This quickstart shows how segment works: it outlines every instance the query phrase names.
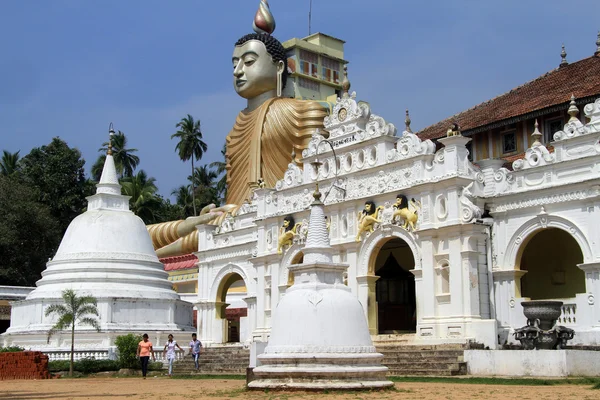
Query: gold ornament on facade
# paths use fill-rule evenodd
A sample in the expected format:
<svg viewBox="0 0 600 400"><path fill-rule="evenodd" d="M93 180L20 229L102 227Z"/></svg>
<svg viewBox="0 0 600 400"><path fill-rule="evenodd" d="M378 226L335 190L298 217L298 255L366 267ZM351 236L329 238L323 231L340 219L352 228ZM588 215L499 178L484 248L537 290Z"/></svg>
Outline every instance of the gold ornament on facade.
<svg viewBox="0 0 600 400"><path fill-rule="evenodd" d="M421 207L421 204L413 198L409 203L406 196L399 194L396 199L396 201L393 206L394 210L392 220L393 223L403 222L401 226L408 231L416 231L416 224L418 220L418 213Z"/></svg>
<svg viewBox="0 0 600 400"><path fill-rule="evenodd" d="M345 108L341 108L338 112L338 119L341 123L342 122L347 118L347 110Z"/></svg>
<svg viewBox="0 0 600 400"><path fill-rule="evenodd" d="M279 232L277 253L282 254L284 248L292 245L294 237L298 234L298 229L301 227L302 223L295 223L294 219L290 214L284 218L283 224Z"/></svg>
<svg viewBox="0 0 600 400"><path fill-rule="evenodd" d="M383 208L383 206L376 207L375 203L372 201L365 202L365 207L363 211L359 212L357 217L358 223L358 230L356 238L355 237L356 242L360 242L362 239L361 237L362 233L373 233L376 223L381 223L381 220L379 218L379 214Z"/></svg>
<svg viewBox="0 0 600 400"><path fill-rule="evenodd" d="M462 136L459 125L456 123L455 123L448 129L447 133L447 137L458 136Z"/></svg>

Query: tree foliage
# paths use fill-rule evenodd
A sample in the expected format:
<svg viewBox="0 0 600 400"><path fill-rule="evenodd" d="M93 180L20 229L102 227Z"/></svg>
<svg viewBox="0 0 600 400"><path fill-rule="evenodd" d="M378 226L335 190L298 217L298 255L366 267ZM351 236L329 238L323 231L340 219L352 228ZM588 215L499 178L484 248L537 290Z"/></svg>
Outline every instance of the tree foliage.
<svg viewBox="0 0 600 400"><path fill-rule="evenodd" d="M177 132L171 136L171 140L175 138L179 140L176 146L176 151L183 162L191 159L192 175L194 175L195 168L194 165L194 160L199 161L207 150L207 145L203 140L203 135L200 128L200 120L195 121L193 117L189 114L175 126L179 128ZM192 179L192 187L193 207L194 215L197 215L196 209L195 192L195 186Z"/></svg>
<svg viewBox="0 0 600 400"><path fill-rule="evenodd" d="M48 258L53 256L60 242L62 233L60 222L53 216L49 206L38 202L40 195L38 190L18 180L15 176L7 177L0 175L0 285L16 285L33 286L40 277Z"/></svg>
<svg viewBox="0 0 600 400"><path fill-rule="evenodd" d="M20 174L24 182L38 190L39 202L48 206L53 216L59 221L63 234L72 219L82 212L87 204L85 197L91 194L93 189L85 177L83 169L85 162L81 157L79 150L70 148L64 141L56 136L50 144L34 149L20 161Z"/></svg>
<svg viewBox="0 0 600 400"><path fill-rule="evenodd" d="M139 364L136 354L137 354L137 348L140 341L142 341L142 335L128 334L127 335L116 336L115 344L117 348L118 354L118 360L121 368L132 368L130 369L138 368Z"/></svg>
<svg viewBox="0 0 600 400"><path fill-rule="evenodd" d="M115 167L120 178L124 178L133 176L135 170L140 162L140 158L134 154L138 149L132 148L128 148L127 137L123 132L119 131L112 136L112 155L115 163ZM93 166L91 172L92 176L95 181L99 181L106 158L109 142L104 142L99 150L98 150L101 154Z"/></svg>
<svg viewBox="0 0 600 400"><path fill-rule="evenodd" d="M214 171L217 175L218 180L215 187L220 204L225 204L226 200L227 192L227 182L226 167L227 163L226 154L226 142L221 150L221 154L223 158L222 161L216 161L211 163L209 167L214 168Z"/></svg>
<svg viewBox="0 0 600 400"><path fill-rule="evenodd" d="M97 318L99 315L97 308L97 303L95 298L91 296L78 296L75 291L71 289L66 289L62 293L63 304L52 304L46 308L45 313L47 317L56 313L58 319L48 333L48 342L52 335L58 331L69 329L70 327L71 333L70 377L73 375L75 330L76 325L88 325L99 331L100 327Z"/></svg>
<svg viewBox="0 0 600 400"><path fill-rule="evenodd" d="M18 168L19 155L20 151L14 152L16 153L11 153L3 149L3 154L0 160L0 175L9 176L16 172Z"/></svg>
<svg viewBox="0 0 600 400"><path fill-rule="evenodd" d="M155 178L148 177L144 170L140 170L137 174L124 178L121 182L123 194L130 196L130 209L137 215L147 224L154 223L161 218L159 216L161 205L161 201L156 194L157 190L155 183Z"/></svg>

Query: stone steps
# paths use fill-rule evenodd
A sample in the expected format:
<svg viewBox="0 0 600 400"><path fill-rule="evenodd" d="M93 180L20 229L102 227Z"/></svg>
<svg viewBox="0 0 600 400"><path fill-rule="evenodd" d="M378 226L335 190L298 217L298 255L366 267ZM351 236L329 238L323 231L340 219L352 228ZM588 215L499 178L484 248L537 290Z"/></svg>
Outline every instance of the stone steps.
<svg viewBox="0 0 600 400"><path fill-rule="evenodd" d="M245 375L246 369L249 365L250 351L240 346L225 346L221 347L209 347L204 349L199 358L200 371L196 371L192 356L185 357L185 359L177 361L174 366L174 371L178 374L186 374L191 375L195 374L216 375Z"/></svg>

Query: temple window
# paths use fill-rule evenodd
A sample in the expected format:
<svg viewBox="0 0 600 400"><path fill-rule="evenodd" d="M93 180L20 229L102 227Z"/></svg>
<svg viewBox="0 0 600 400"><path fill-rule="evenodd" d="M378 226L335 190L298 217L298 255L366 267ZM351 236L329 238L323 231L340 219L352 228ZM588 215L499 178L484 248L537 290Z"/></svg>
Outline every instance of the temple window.
<svg viewBox="0 0 600 400"><path fill-rule="evenodd" d="M322 79L326 81L335 83L339 85L339 79L340 73L339 75L340 66L339 62L326 57L322 57Z"/></svg>
<svg viewBox="0 0 600 400"><path fill-rule="evenodd" d="M563 124L562 117L555 118L549 119L544 122L544 127L543 131L544 135L544 142L549 143L553 141L554 132L555 133L563 129Z"/></svg>
<svg viewBox="0 0 600 400"><path fill-rule="evenodd" d="M502 134L502 153L504 154L516 152L517 150L516 131L512 130L513 131L509 131Z"/></svg>
<svg viewBox="0 0 600 400"><path fill-rule="evenodd" d="M303 74L315 77L316 79L318 76L318 55L314 53L302 50L300 52L300 69Z"/></svg>
<svg viewBox="0 0 600 400"><path fill-rule="evenodd" d="M299 86L308 89L319 92L320 88L320 87L319 83L305 78L300 77L299 76L298 81Z"/></svg>

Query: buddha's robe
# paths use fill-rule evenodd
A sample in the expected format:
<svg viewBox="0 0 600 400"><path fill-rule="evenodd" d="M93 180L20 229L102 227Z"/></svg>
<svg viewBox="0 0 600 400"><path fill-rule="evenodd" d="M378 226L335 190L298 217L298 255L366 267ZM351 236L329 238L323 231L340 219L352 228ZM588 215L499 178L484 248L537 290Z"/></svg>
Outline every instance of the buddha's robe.
<svg viewBox="0 0 600 400"><path fill-rule="evenodd" d="M292 147L295 151L297 162L301 159L303 150L307 147L312 135L317 128L323 128L323 121L328 109L322 104L315 101L284 98L274 98L266 101L258 108L249 112L243 111L238 114L235 124L226 139L227 177L227 204L235 204L240 205L250 197L252 188L248 184L258 182L259 178L263 179L266 187L274 187L277 181L282 179L291 159Z"/></svg>

